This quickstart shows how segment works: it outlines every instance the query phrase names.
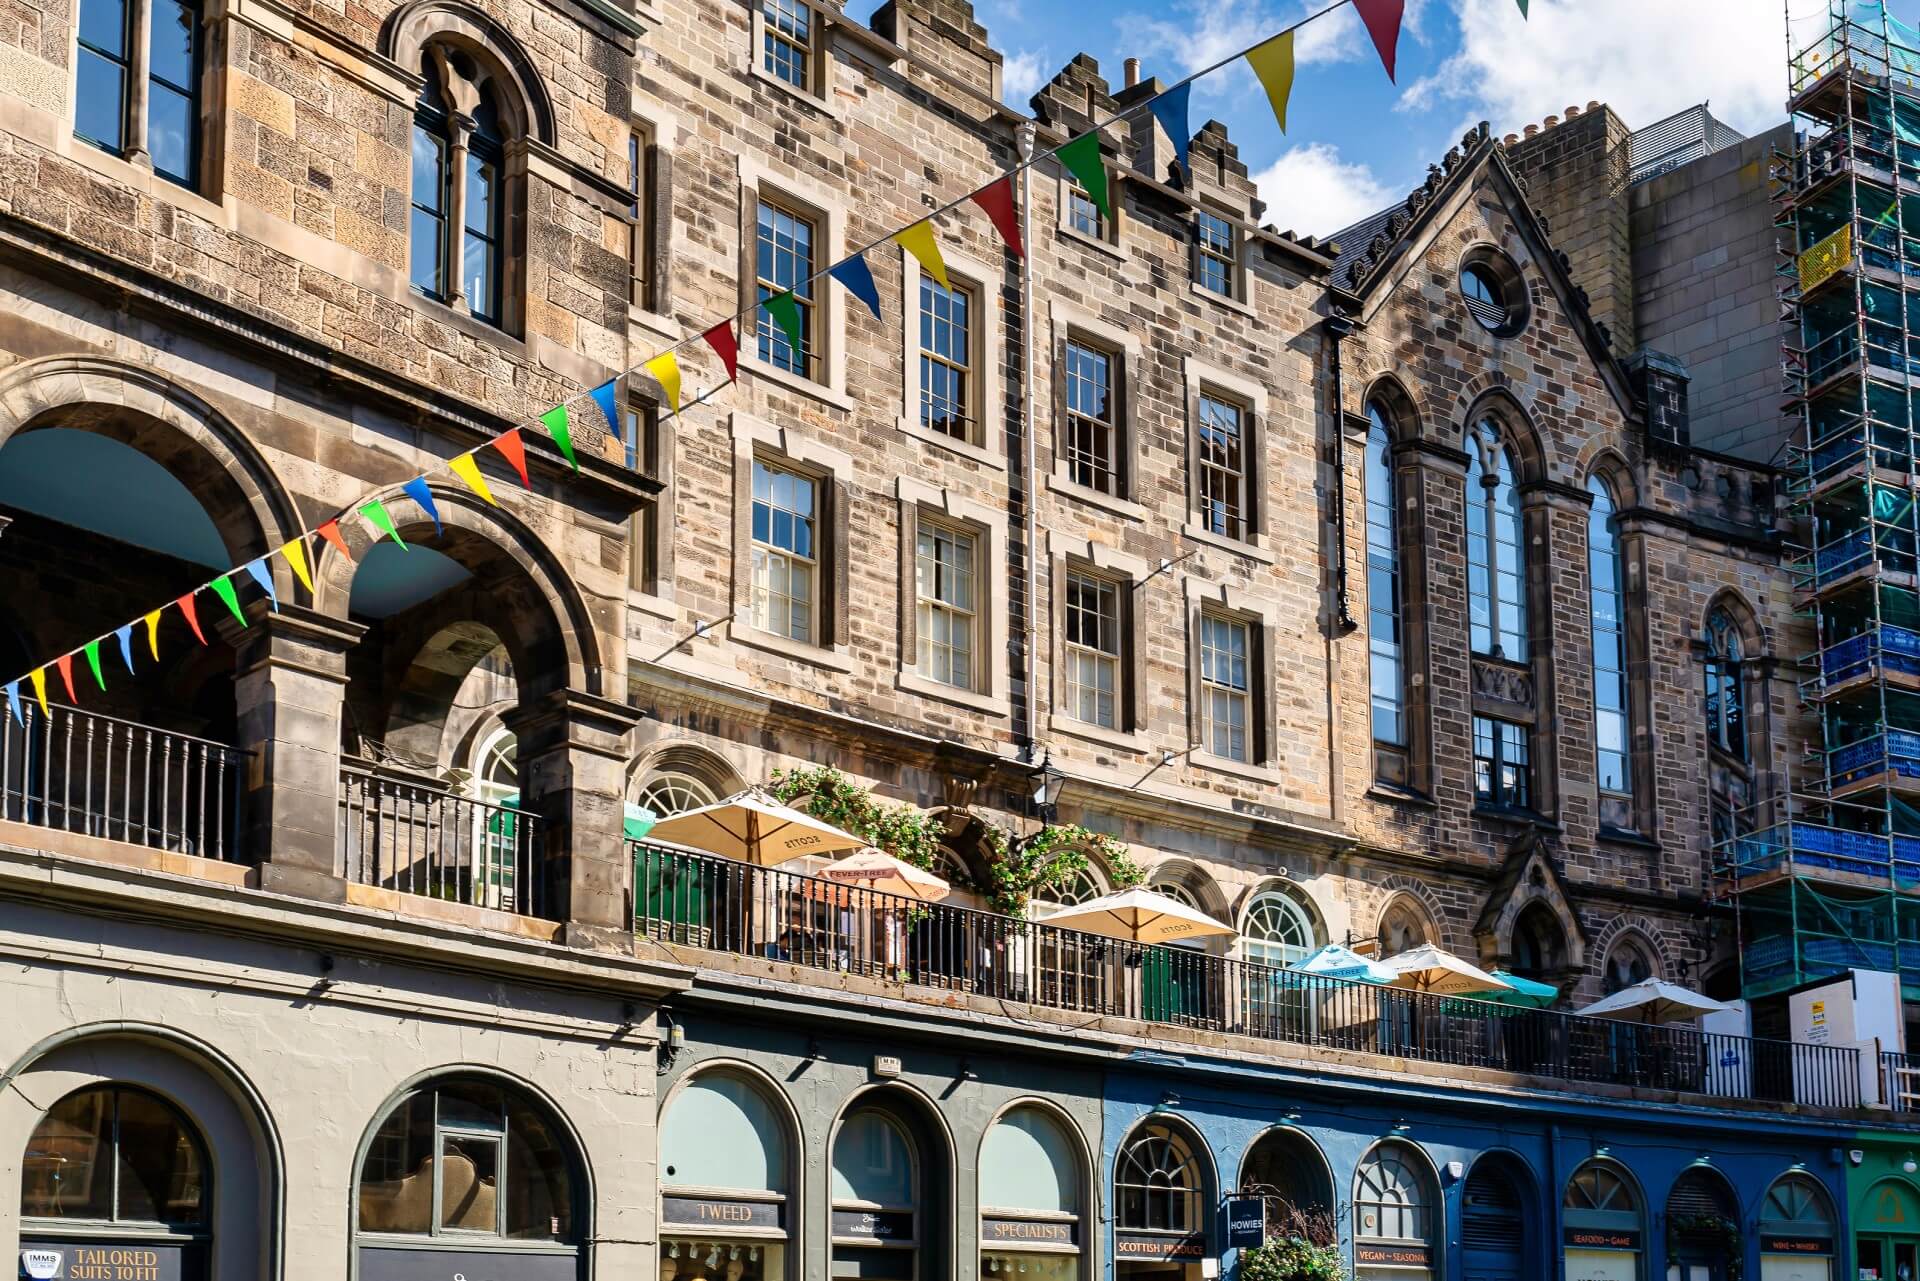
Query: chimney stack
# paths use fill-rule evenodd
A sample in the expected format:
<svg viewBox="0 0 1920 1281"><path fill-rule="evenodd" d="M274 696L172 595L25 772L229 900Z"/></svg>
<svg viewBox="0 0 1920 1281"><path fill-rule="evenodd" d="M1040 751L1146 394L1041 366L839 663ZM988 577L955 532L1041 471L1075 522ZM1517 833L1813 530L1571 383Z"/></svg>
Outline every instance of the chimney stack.
<svg viewBox="0 0 1920 1281"><path fill-rule="evenodd" d="M1124 60L1124 88L1134 88L1140 82L1141 63L1138 58L1130 57Z"/></svg>

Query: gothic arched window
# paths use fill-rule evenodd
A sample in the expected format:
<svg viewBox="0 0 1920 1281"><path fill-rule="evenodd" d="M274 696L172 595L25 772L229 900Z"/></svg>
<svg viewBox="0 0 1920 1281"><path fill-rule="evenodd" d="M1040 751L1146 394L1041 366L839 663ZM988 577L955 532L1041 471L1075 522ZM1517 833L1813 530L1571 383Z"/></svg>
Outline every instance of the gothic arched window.
<svg viewBox="0 0 1920 1281"><path fill-rule="evenodd" d="M1370 423L1366 443L1364 485L1367 560L1368 626L1373 739L1400 748L1407 745L1402 648L1399 558L1394 477L1390 455L1392 440L1384 411L1376 401L1366 406Z"/></svg>
<svg viewBox="0 0 1920 1281"><path fill-rule="evenodd" d="M1611 491L1599 477L1589 479L1588 548L1597 781L1601 790L1621 794L1631 794L1630 727L1626 645L1624 560L1617 533L1615 505Z"/></svg>
<svg viewBox="0 0 1920 1281"><path fill-rule="evenodd" d="M502 77L490 72L466 51L435 44L422 51L420 66L423 83L415 105L413 126L409 265L410 283L417 292L498 327L508 327L511 267L507 245L508 215L518 187L508 172L510 146L518 131L513 103L502 97Z"/></svg>
<svg viewBox="0 0 1920 1281"><path fill-rule="evenodd" d="M1525 546L1512 454L1495 420L1484 419L1467 433L1470 460L1466 484L1466 519L1471 651L1517 662L1527 660L1527 631Z"/></svg>
<svg viewBox="0 0 1920 1281"><path fill-rule="evenodd" d="M1743 648L1738 627L1725 609L1715 609L1709 617L1705 634L1706 656L1704 684L1704 711L1709 743L1743 763L1748 757L1745 698L1743 683Z"/></svg>

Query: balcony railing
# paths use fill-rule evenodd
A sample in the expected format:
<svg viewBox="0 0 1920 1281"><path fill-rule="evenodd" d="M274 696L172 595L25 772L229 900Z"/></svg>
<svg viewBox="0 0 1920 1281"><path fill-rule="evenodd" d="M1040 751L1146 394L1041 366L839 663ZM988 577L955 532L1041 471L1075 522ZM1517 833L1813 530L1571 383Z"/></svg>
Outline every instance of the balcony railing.
<svg viewBox="0 0 1920 1281"><path fill-rule="evenodd" d="M363 885L532 916L551 918L542 826L538 816L514 807L458 796L432 780L397 777L358 765L345 765L341 774L341 838L346 880Z"/></svg>
<svg viewBox="0 0 1920 1281"><path fill-rule="evenodd" d="M245 753L224 744L53 703L44 714L34 703L22 707L20 722L0 712L0 818L211 859L236 861Z"/></svg>
<svg viewBox="0 0 1920 1281"><path fill-rule="evenodd" d="M1883 1051L1880 1055L1880 1084L1882 1101L1887 1107L1900 1112L1920 1111L1920 1055Z"/></svg>
<svg viewBox="0 0 1920 1281"><path fill-rule="evenodd" d="M650 843L634 842L636 931L664 942L1093 1015L1107 1015L1344 1051L1388 1055L1468 1068L1488 1068L1582 1083L1604 1083L1835 1108L1862 1104L1860 1053L1851 1047L1818 1046L1703 1032L1690 1027L1642 1025L1335 980L1176 947L1145 946L956 906L931 904Z"/></svg>

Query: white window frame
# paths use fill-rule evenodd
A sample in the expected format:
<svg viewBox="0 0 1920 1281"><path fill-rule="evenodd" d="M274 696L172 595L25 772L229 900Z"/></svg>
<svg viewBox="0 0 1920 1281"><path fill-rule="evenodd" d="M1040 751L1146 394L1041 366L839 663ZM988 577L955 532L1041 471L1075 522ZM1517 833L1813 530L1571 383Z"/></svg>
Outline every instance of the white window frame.
<svg viewBox="0 0 1920 1281"><path fill-rule="evenodd" d="M842 259L849 211L845 197L797 176L779 173L742 155L738 160L740 180L740 309L745 317L740 324L738 365L741 372L803 394L837 409L852 411L855 403L846 396L846 291L824 276L815 284L813 302L817 370L808 378L760 360L755 336L758 317L757 229L759 205L763 200L807 217L815 222L814 268L817 272Z"/></svg>
<svg viewBox="0 0 1920 1281"><path fill-rule="evenodd" d="M905 476L895 480L900 514L900 590L902 633L895 685L904 692L964 707L995 717L1010 716L1009 670L1004 645L1008 607L1005 576L995 570L1005 564L1008 530L1007 509L990 507L947 489L938 488ZM940 682L920 668L917 575L918 532L923 522L971 534L975 539L974 681L970 689ZM912 644L906 643L907 620L912 619Z"/></svg>
<svg viewBox="0 0 1920 1281"><path fill-rule="evenodd" d="M1129 331L1101 321L1081 309L1057 301L1049 303L1049 405L1061 407L1061 415L1053 416L1052 467L1045 480L1049 490L1130 520L1145 522L1146 508L1132 497L1139 485L1136 389L1142 360L1142 342ZM1067 372L1061 364L1066 343L1075 338L1113 353L1120 366L1112 390L1118 401L1115 449L1115 459L1123 483L1120 493L1110 493L1074 482L1067 462L1064 381Z"/></svg>
<svg viewBox="0 0 1920 1281"><path fill-rule="evenodd" d="M1200 613L1198 635L1201 698L1200 719L1202 748L1207 754L1240 764L1256 764L1260 732L1256 694L1258 642L1252 620L1204 607ZM1216 651L1209 631L1221 627L1237 634L1243 647L1240 657L1242 684L1236 687L1209 674L1210 666L1217 674L1218 662L1210 662ZM1218 750L1221 727L1217 712L1223 703L1239 707L1240 752ZM1233 730L1230 723L1226 729L1230 750Z"/></svg>
<svg viewBox="0 0 1920 1281"><path fill-rule="evenodd" d="M1269 398L1265 387L1253 378L1189 356L1182 357L1187 422L1186 445L1189 496L1183 534L1190 539L1230 551L1264 564L1274 563L1273 543L1270 534L1269 472L1266 445ZM1200 400L1203 395L1238 405L1242 414L1242 447L1243 537L1236 538L1212 532L1202 520L1199 445Z"/></svg>
<svg viewBox="0 0 1920 1281"><path fill-rule="evenodd" d="M920 305L923 270L917 259L902 249L902 323L902 411L897 424L903 434L995 470L1006 470L1003 365L1005 350L1003 309L996 304L996 293L1002 273L977 260L942 248L949 282L969 289L974 297L969 333L973 355L971 372L978 427L976 440L962 440L928 428L920 422L921 385Z"/></svg>

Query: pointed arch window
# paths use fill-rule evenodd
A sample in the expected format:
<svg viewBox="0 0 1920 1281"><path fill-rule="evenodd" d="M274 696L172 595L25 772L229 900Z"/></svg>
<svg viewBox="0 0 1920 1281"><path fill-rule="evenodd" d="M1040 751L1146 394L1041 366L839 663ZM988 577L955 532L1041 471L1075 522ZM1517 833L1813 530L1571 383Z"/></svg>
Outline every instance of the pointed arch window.
<svg viewBox="0 0 1920 1281"><path fill-rule="evenodd" d="M1704 683L1704 712L1709 741L1714 747L1744 763L1748 758L1747 728L1743 671L1743 648L1738 626L1726 609L1715 609L1709 617L1705 634L1706 656Z"/></svg>
<svg viewBox="0 0 1920 1281"><path fill-rule="evenodd" d="M1601 790L1626 795L1632 792L1630 757L1630 719L1626 651L1624 559L1618 537L1617 514L1612 492L1598 476L1589 479L1588 548L1597 781Z"/></svg>
<svg viewBox="0 0 1920 1281"><path fill-rule="evenodd" d="M1372 731L1374 742L1400 747L1407 746L1401 618L1401 592L1395 487L1390 455L1392 438L1384 410L1376 401L1368 404L1369 427L1366 444L1364 482Z"/></svg>
<svg viewBox="0 0 1920 1281"><path fill-rule="evenodd" d="M508 327L509 280L514 275L508 253L508 212L518 188L509 175L509 152L518 130L512 105L501 97L500 77L485 70L465 52L435 45L423 50L420 66L423 83L415 105L411 152L409 279L416 292L497 327Z"/></svg>
<svg viewBox="0 0 1920 1281"><path fill-rule="evenodd" d="M156 175L189 188L198 187L202 145L203 15L198 0L80 0L78 25L74 133L82 140L125 160L149 162ZM144 79L145 94L135 91Z"/></svg>
<svg viewBox="0 0 1920 1281"><path fill-rule="evenodd" d="M1526 566L1521 514L1511 450L1494 419L1484 419L1468 433L1469 466L1466 484L1466 517L1471 649L1475 653L1522 663L1527 657Z"/></svg>

